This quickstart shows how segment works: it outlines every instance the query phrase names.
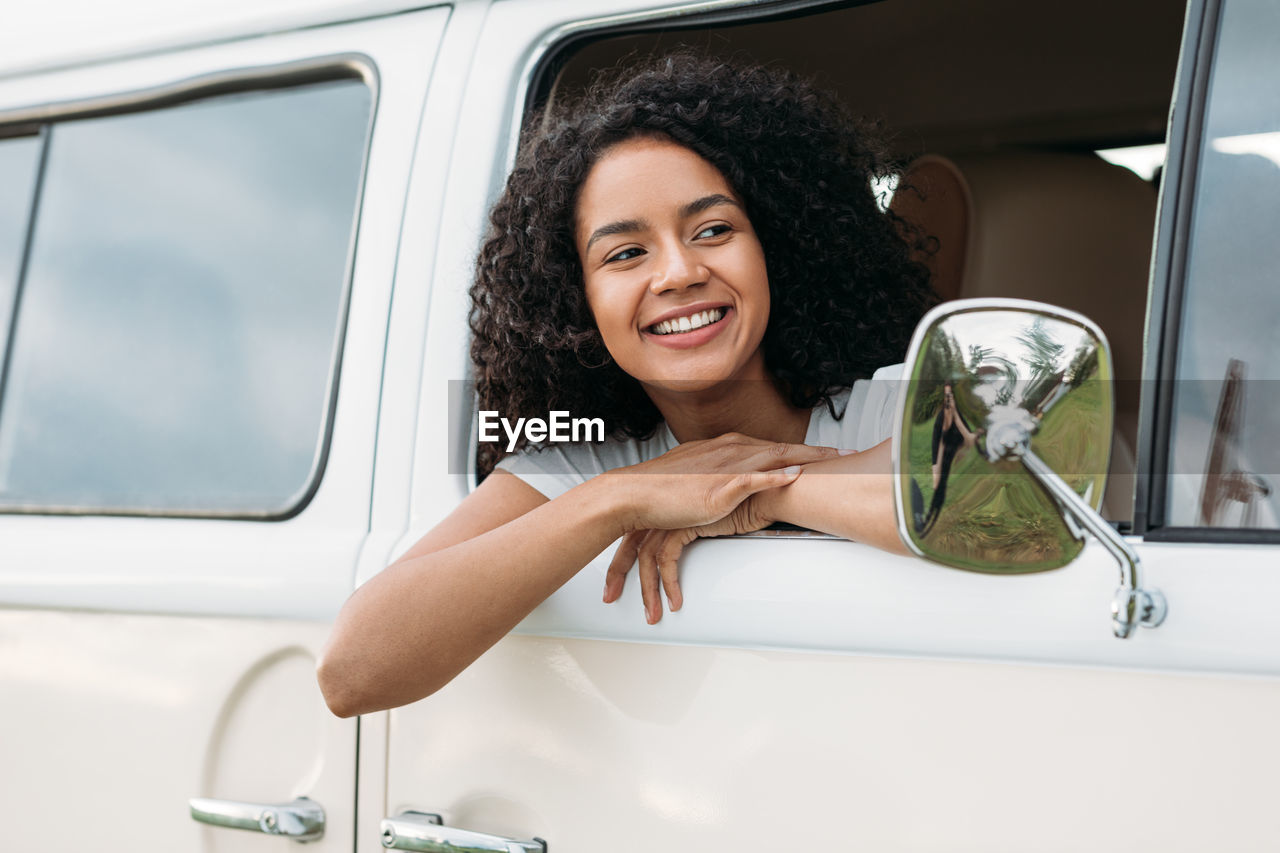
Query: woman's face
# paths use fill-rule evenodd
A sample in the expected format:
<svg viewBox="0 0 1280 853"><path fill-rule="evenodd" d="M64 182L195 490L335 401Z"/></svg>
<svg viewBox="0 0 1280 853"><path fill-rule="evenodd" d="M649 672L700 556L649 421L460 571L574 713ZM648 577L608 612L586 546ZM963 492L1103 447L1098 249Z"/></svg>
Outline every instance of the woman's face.
<svg viewBox="0 0 1280 853"><path fill-rule="evenodd" d="M770 298L763 250L738 196L715 167L695 153L671 141L641 137L614 145L597 161L579 192L574 233L585 280L586 296L605 345L620 367L649 387L686 391L704 390L727 380L766 378L760 345L768 322Z"/></svg>

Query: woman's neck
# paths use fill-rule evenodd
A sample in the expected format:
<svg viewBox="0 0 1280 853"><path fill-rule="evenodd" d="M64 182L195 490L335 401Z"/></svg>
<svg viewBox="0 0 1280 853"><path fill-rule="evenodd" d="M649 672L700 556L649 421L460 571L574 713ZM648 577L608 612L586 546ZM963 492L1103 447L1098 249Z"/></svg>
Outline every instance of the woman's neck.
<svg viewBox="0 0 1280 853"><path fill-rule="evenodd" d="M811 411L793 406L771 378L728 381L706 391L680 392L649 388L648 392L678 442L709 439L731 431L765 440L801 444L806 438Z"/></svg>

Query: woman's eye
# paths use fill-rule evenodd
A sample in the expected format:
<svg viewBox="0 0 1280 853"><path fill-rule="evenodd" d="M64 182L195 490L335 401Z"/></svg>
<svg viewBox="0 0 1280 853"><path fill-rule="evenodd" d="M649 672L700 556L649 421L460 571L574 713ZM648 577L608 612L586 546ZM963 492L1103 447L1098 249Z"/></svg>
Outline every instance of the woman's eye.
<svg viewBox="0 0 1280 853"><path fill-rule="evenodd" d="M623 250L606 258L605 263L611 263L617 261L621 261L630 260L643 254L643 250L636 247L632 247Z"/></svg>
<svg viewBox="0 0 1280 853"><path fill-rule="evenodd" d="M709 226L696 234L694 239L713 237L717 236L731 230L731 226L722 223Z"/></svg>

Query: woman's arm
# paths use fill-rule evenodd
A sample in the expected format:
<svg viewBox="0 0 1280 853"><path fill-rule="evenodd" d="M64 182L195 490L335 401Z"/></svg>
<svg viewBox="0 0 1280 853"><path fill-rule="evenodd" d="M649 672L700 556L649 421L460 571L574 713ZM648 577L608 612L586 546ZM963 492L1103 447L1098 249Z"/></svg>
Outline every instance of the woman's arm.
<svg viewBox="0 0 1280 853"><path fill-rule="evenodd" d="M624 532L620 505L597 478L552 501L510 473L497 471L462 502L455 511L399 559L359 588L341 610L318 666L318 680L331 711L344 717L406 704L434 693L519 622L523 617Z"/></svg>
<svg viewBox="0 0 1280 853"><path fill-rule="evenodd" d="M782 521L868 544L898 554L908 554L898 535L894 505L891 440L885 440L874 447L856 454L829 459L804 466L801 476L788 486L755 496L761 515L774 521Z"/></svg>
<svg viewBox="0 0 1280 853"><path fill-rule="evenodd" d="M341 610L318 666L318 678L328 706L341 717L402 705L425 697L448 682L611 543L632 530L685 528L721 519L753 493L786 485L800 475L800 466L834 453L829 449L765 442L738 435L727 435L713 440L687 443L654 460L602 474L550 501L513 475L496 472L407 553L356 591Z"/></svg>

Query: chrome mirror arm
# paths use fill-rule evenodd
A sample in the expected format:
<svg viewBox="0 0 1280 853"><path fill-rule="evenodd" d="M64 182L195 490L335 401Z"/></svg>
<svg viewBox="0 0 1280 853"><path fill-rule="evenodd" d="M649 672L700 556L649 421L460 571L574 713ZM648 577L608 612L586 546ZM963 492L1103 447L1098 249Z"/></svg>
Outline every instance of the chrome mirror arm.
<svg viewBox="0 0 1280 853"><path fill-rule="evenodd" d="M1137 626L1155 627L1161 624L1167 615L1167 600L1158 589L1143 589L1140 557L1117 532L1073 489L1032 451L1027 449L1019 455L1028 472L1055 498L1077 523L1089 532L1116 558L1120 568L1121 578L1112 606L1113 633L1119 638L1128 638Z"/></svg>

